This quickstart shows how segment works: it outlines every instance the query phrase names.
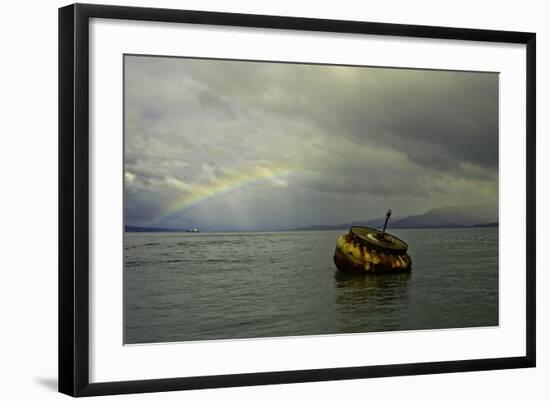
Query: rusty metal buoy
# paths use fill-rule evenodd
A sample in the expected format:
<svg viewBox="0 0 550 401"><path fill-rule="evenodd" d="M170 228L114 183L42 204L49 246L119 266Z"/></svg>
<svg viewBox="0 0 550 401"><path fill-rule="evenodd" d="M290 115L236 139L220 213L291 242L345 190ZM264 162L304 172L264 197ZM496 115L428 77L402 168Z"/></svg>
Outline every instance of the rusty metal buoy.
<svg viewBox="0 0 550 401"><path fill-rule="evenodd" d="M412 260L407 252L408 248L407 243L393 235L389 234L385 232L390 215L392 210L388 210L384 227L382 231L370 227L352 226L347 234L343 235L338 239L334 257L334 263L339 270L346 272L353 272L366 274L375 273L387 273L410 272L412 264Z"/></svg>

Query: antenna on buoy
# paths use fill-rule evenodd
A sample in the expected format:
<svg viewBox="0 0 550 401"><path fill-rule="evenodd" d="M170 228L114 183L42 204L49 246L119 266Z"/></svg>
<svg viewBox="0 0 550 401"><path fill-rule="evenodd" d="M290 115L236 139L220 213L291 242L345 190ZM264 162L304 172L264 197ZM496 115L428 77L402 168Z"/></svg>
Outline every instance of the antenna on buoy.
<svg viewBox="0 0 550 401"><path fill-rule="evenodd" d="M392 212L391 208L390 210L389 208L386 214L386 218L382 232L384 234L386 230L387 224Z"/></svg>

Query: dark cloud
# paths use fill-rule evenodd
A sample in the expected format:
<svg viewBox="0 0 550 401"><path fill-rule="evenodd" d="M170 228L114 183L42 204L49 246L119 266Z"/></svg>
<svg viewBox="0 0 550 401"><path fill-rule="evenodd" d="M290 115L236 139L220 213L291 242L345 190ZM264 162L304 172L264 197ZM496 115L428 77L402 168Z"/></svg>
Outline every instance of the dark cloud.
<svg viewBox="0 0 550 401"><path fill-rule="evenodd" d="M231 117L236 117L236 113L234 109L229 100L224 99L215 93L210 91L205 90L200 92L199 92L197 96L200 106L205 109L210 110L213 112L219 112L228 114Z"/></svg>
<svg viewBox="0 0 550 401"><path fill-rule="evenodd" d="M428 208L453 204L496 203L498 190L498 74L486 73L326 66L126 56L125 62L125 163L127 196L125 200L126 218L131 220L175 226L192 222L210 227L253 229L289 225L304 225L341 219L350 221L375 214L386 205L399 205L401 214L421 212ZM264 175L273 177L236 189L230 185L191 210L184 210L162 217L162 213L174 200L192 196L223 181L225 176L238 181L237 172L255 171L259 166L267 169ZM343 201L348 206L343 211L340 206Z"/></svg>

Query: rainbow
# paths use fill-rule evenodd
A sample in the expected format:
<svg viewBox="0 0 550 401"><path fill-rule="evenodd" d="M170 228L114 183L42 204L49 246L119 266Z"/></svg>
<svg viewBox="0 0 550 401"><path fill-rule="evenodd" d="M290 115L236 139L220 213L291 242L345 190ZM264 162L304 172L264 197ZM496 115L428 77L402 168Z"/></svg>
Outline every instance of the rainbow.
<svg viewBox="0 0 550 401"><path fill-rule="evenodd" d="M249 185L264 181L272 181L275 185L284 186L287 184L280 179L298 170L299 166L295 163L285 163L283 164L264 166L257 165L240 170L233 171L205 182L192 185L186 193L168 205L163 211L160 217L165 217L175 213L184 211L196 206L218 195Z"/></svg>

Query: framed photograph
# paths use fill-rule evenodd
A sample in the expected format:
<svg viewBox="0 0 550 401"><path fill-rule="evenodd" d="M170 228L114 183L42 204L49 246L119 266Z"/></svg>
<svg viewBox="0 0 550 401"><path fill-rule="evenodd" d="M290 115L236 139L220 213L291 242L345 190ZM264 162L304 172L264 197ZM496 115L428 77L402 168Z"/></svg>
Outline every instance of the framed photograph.
<svg viewBox="0 0 550 401"><path fill-rule="evenodd" d="M76 4L59 9L59 391L74 396L84 396L533 367L535 363L535 33L194 11Z"/></svg>

